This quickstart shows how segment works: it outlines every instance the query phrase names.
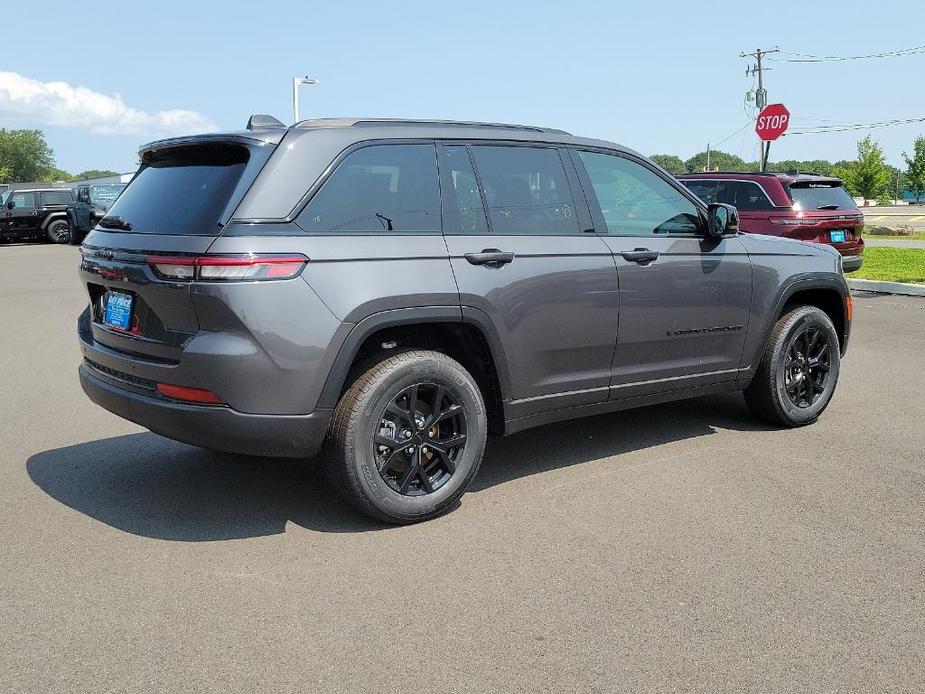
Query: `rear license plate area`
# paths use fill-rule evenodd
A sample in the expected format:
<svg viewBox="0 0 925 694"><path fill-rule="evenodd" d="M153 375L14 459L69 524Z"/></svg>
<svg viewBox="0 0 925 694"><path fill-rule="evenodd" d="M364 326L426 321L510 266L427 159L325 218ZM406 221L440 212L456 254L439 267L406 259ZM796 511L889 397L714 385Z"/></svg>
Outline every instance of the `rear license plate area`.
<svg viewBox="0 0 925 694"><path fill-rule="evenodd" d="M132 323L132 318L133 296L122 292L108 291L104 298L104 312L103 321L105 325L121 330L130 330Z"/></svg>
<svg viewBox="0 0 925 694"><path fill-rule="evenodd" d="M846 230L833 230L829 232L830 242L833 243L844 243L847 239L847 234Z"/></svg>

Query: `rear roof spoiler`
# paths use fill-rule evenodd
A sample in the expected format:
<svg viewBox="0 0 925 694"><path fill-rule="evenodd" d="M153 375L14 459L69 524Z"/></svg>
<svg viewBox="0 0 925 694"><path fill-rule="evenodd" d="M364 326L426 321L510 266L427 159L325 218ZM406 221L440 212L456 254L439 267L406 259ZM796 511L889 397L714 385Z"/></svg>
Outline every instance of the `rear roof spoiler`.
<svg viewBox="0 0 925 694"><path fill-rule="evenodd" d="M274 117L266 114L254 114L249 117L246 127L247 130L285 128L286 126L280 121Z"/></svg>

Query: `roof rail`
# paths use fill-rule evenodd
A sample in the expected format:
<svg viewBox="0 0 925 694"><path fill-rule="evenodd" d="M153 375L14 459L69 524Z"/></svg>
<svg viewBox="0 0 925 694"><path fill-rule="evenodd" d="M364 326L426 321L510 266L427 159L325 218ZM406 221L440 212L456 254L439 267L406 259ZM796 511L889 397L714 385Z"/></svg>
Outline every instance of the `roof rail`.
<svg viewBox="0 0 925 694"><path fill-rule="evenodd" d="M324 127L378 127L420 125L429 125L439 127L485 128L513 130L570 135L566 131L552 128L511 124L429 119L370 118L320 118L300 121L295 127L303 128Z"/></svg>

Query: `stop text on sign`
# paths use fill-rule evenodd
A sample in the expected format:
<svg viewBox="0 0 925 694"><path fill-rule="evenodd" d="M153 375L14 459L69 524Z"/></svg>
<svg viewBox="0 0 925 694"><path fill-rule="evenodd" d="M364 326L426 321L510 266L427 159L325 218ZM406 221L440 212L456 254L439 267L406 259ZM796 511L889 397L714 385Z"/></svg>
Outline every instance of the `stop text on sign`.
<svg viewBox="0 0 925 694"><path fill-rule="evenodd" d="M759 116L759 123L758 128L762 130L769 129L775 129L784 128L789 119L789 116L785 114L780 115L766 116Z"/></svg>
<svg viewBox="0 0 925 694"><path fill-rule="evenodd" d="M777 139L786 131L789 124L790 114L783 104L771 104L761 111L756 120L755 130L759 138L764 141L772 141Z"/></svg>

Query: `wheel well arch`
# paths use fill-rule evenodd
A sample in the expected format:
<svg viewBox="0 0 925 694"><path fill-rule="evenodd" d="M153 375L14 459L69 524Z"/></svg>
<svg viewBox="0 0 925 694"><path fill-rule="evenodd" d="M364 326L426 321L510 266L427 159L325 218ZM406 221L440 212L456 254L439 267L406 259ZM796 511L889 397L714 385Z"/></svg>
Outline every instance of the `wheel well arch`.
<svg viewBox="0 0 925 694"><path fill-rule="evenodd" d="M413 309L403 309L372 316L357 324L348 336L336 359L319 400L319 407L333 407L350 384L361 366L376 358L405 349L426 349L440 352L456 360L472 375L482 394L488 416L489 434L500 435L504 429L504 402L507 391L507 371L503 356L498 354L498 344L492 328L484 325L478 316L467 319L461 316L459 307L446 307L449 311L426 312Z"/></svg>
<svg viewBox="0 0 925 694"><path fill-rule="evenodd" d="M51 222L62 218L69 222L70 222L67 212L68 211L52 212L46 217L41 226L41 230L45 230Z"/></svg>
<svg viewBox="0 0 925 694"><path fill-rule="evenodd" d="M797 306L806 305L818 308L827 314L834 326L839 340L839 345L842 352L846 348L848 323L845 304L846 296L833 287L821 286L813 286L795 289L787 295L779 312L777 318Z"/></svg>

